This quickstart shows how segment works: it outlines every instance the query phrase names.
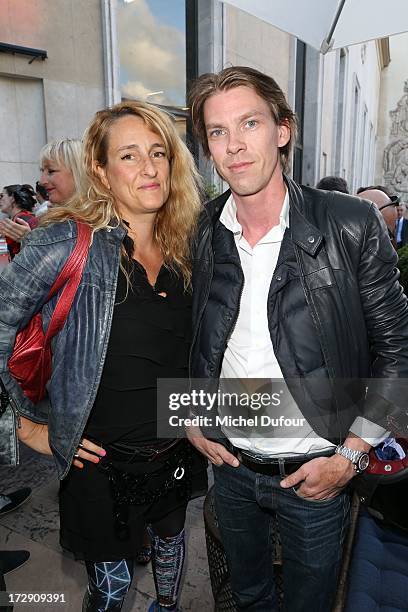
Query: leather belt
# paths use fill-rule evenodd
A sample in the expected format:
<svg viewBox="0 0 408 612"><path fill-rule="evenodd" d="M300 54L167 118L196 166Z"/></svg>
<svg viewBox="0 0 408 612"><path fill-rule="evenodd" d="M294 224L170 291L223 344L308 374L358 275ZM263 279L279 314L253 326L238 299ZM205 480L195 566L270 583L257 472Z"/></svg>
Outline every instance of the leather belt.
<svg viewBox="0 0 408 612"><path fill-rule="evenodd" d="M239 451L234 455L239 459L240 463L252 471L263 475L272 476L281 475L280 463L262 463L253 460L246 454ZM281 464L284 470L284 474L288 475L298 470L305 462L290 462L282 459Z"/></svg>
<svg viewBox="0 0 408 612"><path fill-rule="evenodd" d="M240 463L255 473L271 476L281 475L281 468L284 474L288 475L293 473L299 469L303 465L314 458L322 456L330 456L334 453L323 453L319 455L313 455L301 461L292 460L291 458L287 458L275 459L270 462L257 460L253 458L247 453L229 443L227 445L228 450L240 461Z"/></svg>
<svg viewBox="0 0 408 612"><path fill-rule="evenodd" d="M157 447L147 446L133 447L118 443L104 445L105 450L107 451L106 460L124 462L130 464L144 462L151 462L166 457L169 451L175 450L184 439L176 439L163 444L157 445Z"/></svg>

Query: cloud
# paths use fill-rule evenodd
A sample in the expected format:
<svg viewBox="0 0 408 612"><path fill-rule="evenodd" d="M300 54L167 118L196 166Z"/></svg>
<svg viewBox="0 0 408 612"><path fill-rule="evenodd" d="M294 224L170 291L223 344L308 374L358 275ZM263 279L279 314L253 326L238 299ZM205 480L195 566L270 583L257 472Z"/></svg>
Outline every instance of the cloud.
<svg viewBox="0 0 408 612"><path fill-rule="evenodd" d="M147 95L153 91L146 87L142 82L138 81L129 81L122 84L122 95L125 97L134 99L145 100L150 101L150 96ZM166 104L166 96L162 93L151 96L151 100L158 104Z"/></svg>
<svg viewBox="0 0 408 612"><path fill-rule="evenodd" d="M157 17L151 12L145 0L135 0L132 4L119 5L118 18L118 33L120 52L122 92L125 96L136 97L144 99L148 93L163 90L165 94L153 96L150 101L185 106L185 40L184 33L174 27L161 23Z"/></svg>

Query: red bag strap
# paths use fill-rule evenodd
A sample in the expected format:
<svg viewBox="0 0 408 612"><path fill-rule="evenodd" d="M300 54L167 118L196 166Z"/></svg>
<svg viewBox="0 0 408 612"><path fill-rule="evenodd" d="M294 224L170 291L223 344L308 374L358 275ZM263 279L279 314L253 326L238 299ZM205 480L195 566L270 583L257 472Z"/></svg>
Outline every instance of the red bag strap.
<svg viewBox="0 0 408 612"><path fill-rule="evenodd" d="M80 264L85 262L87 250L89 248L91 233L91 228L87 225L76 221L77 231L77 240L74 248L57 278L54 282L50 290L46 301L49 301L64 285L72 276Z"/></svg>
<svg viewBox="0 0 408 612"><path fill-rule="evenodd" d="M45 346L61 330L64 325L74 299L81 280L84 267L87 260L87 253L90 245L91 233L91 229L88 225L77 222L77 241L75 247L51 289L48 298L49 300L65 283L65 286L58 300L47 330L45 337Z"/></svg>

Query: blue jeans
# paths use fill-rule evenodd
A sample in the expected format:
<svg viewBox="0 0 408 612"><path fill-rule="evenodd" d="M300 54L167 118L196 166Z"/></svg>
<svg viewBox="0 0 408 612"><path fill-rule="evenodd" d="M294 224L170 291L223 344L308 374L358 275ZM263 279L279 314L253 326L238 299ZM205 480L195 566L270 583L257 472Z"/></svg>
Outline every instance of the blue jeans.
<svg viewBox="0 0 408 612"><path fill-rule="evenodd" d="M257 612L271 612L279 610L275 590L272 560L273 540L272 535L273 523L271 510L277 512L282 548L283 564L284 610L288 612L330 612L337 586L338 572L342 556L342 548L348 525L350 501L348 492L343 492L332 500L316 501L303 499L292 489L280 488L281 477L256 474L241 464L237 469L225 464L220 467L214 466L215 486L215 503L222 541L228 558L233 593L238 610Z"/></svg>

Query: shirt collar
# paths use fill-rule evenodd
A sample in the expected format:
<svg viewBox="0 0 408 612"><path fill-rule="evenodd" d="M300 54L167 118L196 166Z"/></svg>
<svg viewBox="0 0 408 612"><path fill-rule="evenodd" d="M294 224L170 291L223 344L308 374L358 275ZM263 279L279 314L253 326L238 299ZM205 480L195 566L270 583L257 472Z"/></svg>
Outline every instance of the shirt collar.
<svg viewBox="0 0 408 612"><path fill-rule="evenodd" d="M225 204L219 219L223 225L235 235L242 235L242 228L237 219L237 208L232 194L231 194ZM289 194L287 189L279 218L279 223L282 234L289 226ZM272 231L275 228L271 228Z"/></svg>

